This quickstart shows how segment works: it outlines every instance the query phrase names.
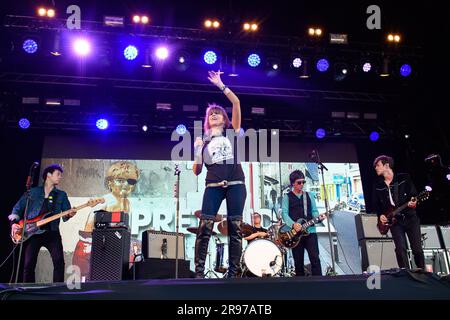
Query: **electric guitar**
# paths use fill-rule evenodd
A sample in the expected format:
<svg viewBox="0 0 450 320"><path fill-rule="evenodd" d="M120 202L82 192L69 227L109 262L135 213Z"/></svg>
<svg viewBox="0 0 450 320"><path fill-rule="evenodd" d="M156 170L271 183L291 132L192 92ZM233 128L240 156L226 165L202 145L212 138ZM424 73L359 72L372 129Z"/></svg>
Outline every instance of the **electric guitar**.
<svg viewBox="0 0 450 320"><path fill-rule="evenodd" d="M20 242L28 240L31 236L44 233L47 230L42 230L41 227L53 221L70 214L73 210L78 211L86 207L94 207L99 204L106 201L102 198L97 199L90 199L87 203L66 211L62 212L58 214L52 215L52 212L46 213L43 214L27 221L25 230L22 238L22 235L24 220L20 220L18 223L21 228L15 232L11 232L11 238L14 244L19 244Z"/></svg>
<svg viewBox="0 0 450 320"><path fill-rule="evenodd" d="M386 235L390 229L397 221L397 217L400 213L403 210L408 207L408 205L409 201L397 208L393 207L393 206L383 213L386 217L388 221L387 223L382 223L380 219L379 217L378 220L377 227L381 235ZM415 197L412 198L411 201L416 200L418 204L428 199L430 195L429 191L424 190Z"/></svg>
<svg viewBox="0 0 450 320"><path fill-rule="evenodd" d="M305 219L301 218L296 221L297 223L301 224L301 229L298 233L294 228L290 228L287 224L283 224L280 229L278 239L284 247L293 248L297 246L303 236L307 236L310 234L306 229L324 220L328 216L325 214L320 214L319 216L308 221Z"/></svg>

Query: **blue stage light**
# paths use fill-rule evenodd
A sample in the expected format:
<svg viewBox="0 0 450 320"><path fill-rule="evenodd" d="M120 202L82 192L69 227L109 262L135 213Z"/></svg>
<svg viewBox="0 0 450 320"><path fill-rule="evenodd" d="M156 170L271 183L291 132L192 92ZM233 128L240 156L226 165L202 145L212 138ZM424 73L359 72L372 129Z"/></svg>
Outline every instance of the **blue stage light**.
<svg viewBox="0 0 450 320"><path fill-rule="evenodd" d="M135 60L138 55L138 50L135 46L131 45L128 45L124 50L124 57L128 60Z"/></svg>
<svg viewBox="0 0 450 320"><path fill-rule="evenodd" d="M257 54L250 54L248 58L248 62L249 66L253 67L257 67L261 63L261 59L259 55Z"/></svg>
<svg viewBox="0 0 450 320"><path fill-rule="evenodd" d="M32 39L25 39L23 43L23 50L27 53L31 54L35 53L38 49L38 45L36 41Z"/></svg>
<svg viewBox="0 0 450 320"><path fill-rule="evenodd" d="M213 51L207 51L204 55L204 60L206 63L211 65L212 64L216 63L217 59L217 54Z"/></svg>

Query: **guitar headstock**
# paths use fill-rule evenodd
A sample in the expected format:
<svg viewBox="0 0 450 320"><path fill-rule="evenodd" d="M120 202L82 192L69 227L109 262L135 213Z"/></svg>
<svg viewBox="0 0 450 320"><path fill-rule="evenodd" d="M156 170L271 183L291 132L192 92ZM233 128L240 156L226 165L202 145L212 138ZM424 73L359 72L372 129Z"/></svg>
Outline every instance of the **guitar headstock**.
<svg viewBox="0 0 450 320"><path fill-rule="evenodd" d="M103 198L99 198L95 199L91 199L88 201L88 205L91 207L95 207L96 205L105 203L105 199Z"/></svg>
<svg viewBox="0 0 450 320"><path fill-rule="evenodd" d="M425 190L421 192L415 197L417 202L421 202L426 200L429 199L430 195L430 191L426 190Z"/></svg>

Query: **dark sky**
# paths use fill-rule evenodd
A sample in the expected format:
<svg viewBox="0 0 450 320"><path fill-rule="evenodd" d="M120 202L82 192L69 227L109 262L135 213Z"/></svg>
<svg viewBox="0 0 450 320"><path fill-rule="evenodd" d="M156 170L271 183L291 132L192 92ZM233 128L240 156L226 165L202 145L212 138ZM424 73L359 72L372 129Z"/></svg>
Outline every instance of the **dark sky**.
<svg viewBox="0 0 450 320"><path fill-rule="evenodd" d="M104 14L121 15L128 17L135 12L141 11L148 12L151 17L153 25L196 28L201 27L205 17L216 16L227 24L239 23L247 18L254 18L262 23L261 34L303 36L307 27L314 24L322 26L327 32L348 33L351 40L361 42L379 42L383 40L384 35L390 31L396 31L402 33L405 45L421 45L424 39L426 20L424 8L410 1L294 1L279 0L275 1L240 1L232 0L188 1L160 0L110 1L50 0L34 1L28 0L2 1L2 5L8 7L1 10L5 13L28 15L33 15L38 4L50 5L55 4L59 17L67 16L64 9L71 4L76 4L80 6L83 20L101 20ZM366 8L372 4L380 5L382 18L382 31L367 30L366 25Z"/></svg>

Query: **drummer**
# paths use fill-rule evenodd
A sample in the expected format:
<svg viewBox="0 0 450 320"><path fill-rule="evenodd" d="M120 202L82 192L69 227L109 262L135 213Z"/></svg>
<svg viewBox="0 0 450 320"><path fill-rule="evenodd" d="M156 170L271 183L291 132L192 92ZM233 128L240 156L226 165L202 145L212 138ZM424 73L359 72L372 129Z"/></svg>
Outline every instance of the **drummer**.
<svg viewBox="0 0 450 320"><path fill-rule="evenodd" d="M261 216L258 212L254 212L252 215L253 225L253 232L248 236L243 239L247 240L249 244L251 242L257 238L267 238L268 236L267 229L263 228L261 225Z"/></svg>

